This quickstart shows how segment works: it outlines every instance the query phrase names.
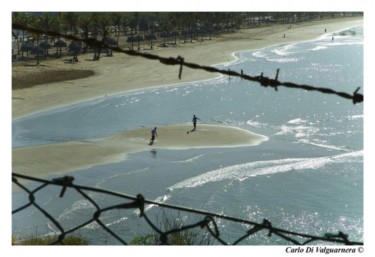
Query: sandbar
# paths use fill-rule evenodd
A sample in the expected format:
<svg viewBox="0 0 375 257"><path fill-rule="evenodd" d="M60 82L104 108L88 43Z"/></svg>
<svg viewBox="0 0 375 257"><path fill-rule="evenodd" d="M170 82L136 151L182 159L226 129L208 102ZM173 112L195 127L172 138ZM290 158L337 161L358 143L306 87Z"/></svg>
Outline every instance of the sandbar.
<svg viewBox="0 0 375 257"><path fill-rule="evenodd" d="M127 154L145 151L149 151L154 155L159 151L165 149L178 150L196 148L217 148L254 146L268 139L266 136L260 135L237 127L199 124L197 130L191 131L193 125L189 124L164 126L157 129L158 135L153 145L149 145L151 134L151 128L144 128L126 131L107 137L81 141L76 141L13 149L13 172L25 174L31 174L38 177L66 173L92 167L101 164L120 162L127 159Z"/></svg>
<svg viewBox="0 0 375 257"><path fill-rule="evenodd" d="M220 75L186 68L183 69L182 78L178 79L179 66L167 66L155 61L148 60L115 52L113 57L104 57L99 61L87 61L92 58L92 54L80 55L80 62L74 65L66 64L61 59L44 61L39 67L31 65L12 65L12 77L27 76L34 72L42 72L48 75L50 71L71 69L82 70L93 70L95 75L85 78L37 85L32 87L12 91L12 118L16 119L36 113L93 99L138 90L212 78ZM150 128L128 131L105 138L87 140L48 145L12 149L12 171L37 176L62 173L91 167L100 164L117 162L125 159L127 154L155 149L180 149L198 147L236 147L257 144L266 138L237 128L227 128L200 124L198 131L187 134L191 124L186 125L159 127L159 136L152 147L147 145L150 137ZM161 48L157 46L151 53L166 57L173 57L182 56L186 61L206 65L230 62L235 59L233 53L238 51L259 49L268 46L314 39L333 32L351 27L363 25L363 17L337 19L306 22L291 25L279 24L270 26L240 30L234 33L225 34L211 40Z"/></svg>

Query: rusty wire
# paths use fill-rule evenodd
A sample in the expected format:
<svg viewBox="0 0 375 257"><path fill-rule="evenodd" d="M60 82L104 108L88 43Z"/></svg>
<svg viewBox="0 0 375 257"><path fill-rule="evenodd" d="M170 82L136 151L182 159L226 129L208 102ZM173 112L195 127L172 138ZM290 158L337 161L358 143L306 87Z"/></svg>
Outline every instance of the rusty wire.
<svg viewBox="0 0 375 257"><path fill-rule="evenodd" d="M157 60L161 63L167 65L175 65L180 66L178 74L178 78L181 79L182 75L183 67L187 67L192 69L201 70L212 73L217 73L240 78L246 80L259 83L262 87L269 87L273 88L277 91L279 87L283 87L303 90L321 92L319 93L336 95L345 99L352 100L353 104L359 103L363 102L363 94L358 93L360 87L357 87L352 94L344 92L337 91L327 87L319 87L308 85L289 82L280 82L278 79L280 69L277 69L276 74L274 79L266 76L262 73L258 76L252 76L245 74L241 71L240 73L235 71L219 69L211 66L200 65L195 63L186 62L182 56L175 57L168 57L168 58L149 53L144 53L137 51L123 49L117 46L111 46L105 43L104 40L100 41L93 38L84 39L71 35L66 35L53 31L45 31L16 23L12 23L12 28L27 31L34 33L41 33L46 35L60 37L71 40L83 42L89 46L101 49L109 49L113 51L123 53L127 55L140 57L152 60Z"/></svg>
<svg viewBox="0 0 375 257"><path fill-rule="evenodd" d="M37 178L16 173L12 173L12 179L13 183L21 188L27 195L28 199L27 203L13 210L12 214L18 213L32 206L42 213L50 222L54 224L59 231L58 238L50 244L64 244L63 241L66 236L92 223L96 223L120 243L125 245L129 244L123 238L108 227L101 220L101 215L106 212L114 209L121 210L131 209L138 210L139 217L144 219L145 221L159 237L160 244L166 245L170 244L169 236L175 233L181 232L197 228L204 230L222 245L236 245L246 240L251 240L252 236L261 231L267 232L269 237L276 236L284 240L285 244L304 245L314 242L324 242L333 244L356 245L363 245L363 242L349 241L349 236L340 231L336 234L329 233L319 236L295 232L275 227L269 220L265 219L261 223L206 211L180 206L162 203L145 199L140 193L136 196L131 196L101 189L73 184L74 177L70 176L66 176L50 180ZM38 201L35 196L38 192L48 187L54 186L61 187L59 197L64 197L66 190L75 190L82 198L87 200L94 206L95 210L91 218L81 224L69 229L65 229L49 212L44 209ZM202 217L200 221L187 225L182 225L178 228L175 228L164 231L155 224L151 220L146 213L145 209L149 204L165 210L175 210L192 214L197 214ZM230 243L222 237L225 231L220 230L217 220L225 220L228 222L244 225L252 227L244 231L242 236ZM93 192L120 198L125 202L110 206L102 207L88 194ZM41 184L31 191L24 183L19 180L25 180Z"/></svg>

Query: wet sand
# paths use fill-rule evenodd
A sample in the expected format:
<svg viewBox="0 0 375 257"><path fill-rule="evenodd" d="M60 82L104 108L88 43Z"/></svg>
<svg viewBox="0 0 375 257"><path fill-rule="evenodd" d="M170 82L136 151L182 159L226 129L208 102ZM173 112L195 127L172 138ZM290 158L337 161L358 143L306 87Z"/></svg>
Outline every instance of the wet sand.
<svg viewBox="0 0 375 257"><path fill-rule="evenodd" d="M113 57L104 57L99 61L90 61L92 54L83 55L79 57L80 61L74 64L66 63L60 59L43 62L40 67L35 66L13 65L12 76L20 79L24 76L30 76L42 72L46 77L51 76L49 71L62 70L93 70L95 75L80 79L41 84L35 86L12 91L12 114L14 119L29 115L33 113L100 97L138 90L212 78L219 75L200 71L183 68L182 80L178 79L179 66L166 66L156 61L152 61L115 52ZM41 176L52 174L63 173L104 163L109 163L124 160L128 153L150 150L149 141L151 128L132 131L125 131L121 134L105 138L93 139L86 142L69 142L62 144L58 144L12 149L12 172L22 173L30 175ZM226 34L214 39L168 47L155 49L150 52L165 57L173 57L182 56L186 61L206 65L234 61L234 52L244 50L253 50L277 44L313 39L323 35L327 29L327 34L350 27L362 25L364 21L360 18L346 18L303 23L293 26L289 29L287 24L243 30L234 33ZM159 128L159 135L153 147L160 149L179 149L197 147L236 147L256 144L263 140L250 132L231 127L209 126L200 126L199 130L193 133L186 133L189 129L189 125L163 127ZM41 79L41 83L46 82Z"/></svg>

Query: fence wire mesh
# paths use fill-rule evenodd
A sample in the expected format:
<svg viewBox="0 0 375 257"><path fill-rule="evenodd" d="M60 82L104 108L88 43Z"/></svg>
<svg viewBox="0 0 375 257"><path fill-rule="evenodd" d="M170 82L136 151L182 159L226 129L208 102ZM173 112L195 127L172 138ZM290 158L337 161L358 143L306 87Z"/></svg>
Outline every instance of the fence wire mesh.
<svg viewBox="0 0 375 257"><path fill-rule="evenodd" d="M273 225L269 220L265 219L260 223L248 220L181 206L166 204L145 199L142 195L132 196L96 188L73 184L74 178L69 176L49 180L13 173L12 178L13 183L26 193L27 201L26 203L13 209L12 214L18 214L29 208L34 208L58 229L58 236L52 244L64 244L65 237L91 224L95 224L99 226L121 244L128 245L129 241L125 239L116 231L110 228L103 222L102 218L105 213L114 210L122 211L127 210L137 210L140 219L144 220L157 237L158 244L166 245L174 243L171 238L174 234L197 229L205 231L217 244L228 245L236 245L244 242L249 243L254 236L262 232L269 237L278 237L285 244L304 245L314 243L322 243L352 245L363 245L363 242L350 241L348 235L340 231L336 233L327 233L321 236L301 233L279 228ZM108 49L128 55L135 56L152 60L156 60L165 65L179 65L178 77L181 79L183 67L231 76L258 83L264 87L270 87L276 90L281 87L311 91L338 96L350 100L355 104L363 102L363 94L358 93L360 86L352 94L337 91L326 87L319 87L289 82L279 82L278 77L281 69L277 69L275 78L269 78L262 73L258 76L252 76L232 70L222 70L211 66L207 66L186 62L182 56L167 58L152 54L132 50L128 50L106 44L103 40L89 39L89 40L70 35L66 35L53 31L46 31L16 23L12 23L12 28L52 36L83 42L89 46L99 48ZM79 224L68 228L60 223L38 200L37 194L49 187L60 187L59 197L63 198L67 190L73 190L94 207L94 212L90 218ZM164 210L175 210L191 214L196 214L200 216L200 220L174 228L165 229L150 218L146 211L148 206L154 206ZM219 219L234 224L247 225L242 235L231 241L225 238L225 231L221 230L218 224ZM89 195L94 192L108 196L121 198L122 203L108 206L103 206ZM39 184L36 188L30 189L28 186L30 181Z"/></svg>
<svg viewBox="0 0 375 257"><path fill-rule="evenodd" d="M155 235L157 244L166 245L174 244L172 237L178 233L182 233L196 229L202 230L202 233L206 233L210 238L207 242L225 245L235 245L243 243L250 244L253 236L262 232L266 233L267 237L277 237L282 240L278 244L304 245L318 242L319 243L353 245L362 245L362 242L350 241L348 235L340 231L336 233L327 233L321 236L301 233L279 228L273 225L269 220L265 219L260 223L249 220L234 217L186 207L162 203L145 199L142 195L132 196L102 189L78 185L73 183L75 177L69 176L65 176L50 180L42 179L15 173L12 173L12 179L13 183L26 193L27 202L19 206L13 208L12 215L19 213L33 207L45 217L58 231L56 240L50 244L64 244L64 239L67 235L72 234L87 226L94 224L101 227L105 232L116 240L121 244L128 245L129 241L125 240L119 233L106 225L102 218L105 213L114 210L120 211L133 210L137 211L139 219L143 219L145 223L149 226ZM37 194L49 187L56 187L60 188L58 197L63 198L68 190L72 190L79 194L81 198L89 202L93 207L93 213L84 221L72 226L62 225L54 215L44 208L42 203L38 201ZM166 211L177 210L177 211L200 216L200 220L179 226L166 229L161 225L156 222L146 213L149 206L157 207ZM226 238L225 231L219 227L219 220L228 222L230 224L241 225L243 231L241 231L242 235L231 241ZM100 203L91 196L90 193L95 193L117 198L121 199L121 203L107 206ZM30 188L30 181L39 185L32 189Z"/></svg>

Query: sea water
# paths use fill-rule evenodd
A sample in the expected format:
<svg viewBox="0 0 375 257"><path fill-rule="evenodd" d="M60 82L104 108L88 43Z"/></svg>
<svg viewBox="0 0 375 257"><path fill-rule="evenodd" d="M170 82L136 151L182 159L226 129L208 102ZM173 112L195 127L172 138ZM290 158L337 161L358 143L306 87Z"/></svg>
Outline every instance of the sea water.
<svg viewBox="0 0 375 257"><path fill-rule="evenodd" d="M256 146L245 147L175 150L158 149L156 144L152 150L131 154L122 162L95 166L89 169L75 171L71 175L75 177L74 183L130 195L142 194L146 199L203 210L261 223L266 219L276 227L296 232L322 236L326 233L342 232L349 235L349 240L363 241L363 104L354 104L349 100L336 96L296 89L280 88L276 91L238 78L221 76L215 79L153 89L143 90L101 98L33 115L13 121L13 148L19 147L64 142L74 140L78 141L107 136L133 129L185 123L190 125L193 113L201 119L200 123L235 126L267 136L268 140ZM219 68L240 71L253 76L263 75L274 78L279 68L279 81L331 88L339 91L351 93L360 86L363 93L363 27L356 27L333 34L327 34L313 41L283 44L252 51L235 52L236 61L218 65ZM96 210L94 206L77 194L68 190L64 198L58 198L60 188L48 188L36 195L40 204L51 213L60 224L69 227L80 224L91 218ZM107 212L101 215L101 219L106 226L129 242L134 236L153 233L149 225L133 209ZM13 215L13 232L20 234L51 233L60 231L34 207ZM93 244L118 244L119 242L93 222L78 231ZM247 232L248 226L223 220L217 220L221 236L226 241L233 242ZM241 242L248 245L287 244L277 236L267 237L266 233L260 233ZM104 206L121 203L121 199L112 196L90 193L91 197ZM186 224L203 218L186 212L176 212L168 215ZM146 212L158 225L167 211L153 206L147 206ZM16 190L13 194L13 210L27 201L27 195Z"/></svg>

